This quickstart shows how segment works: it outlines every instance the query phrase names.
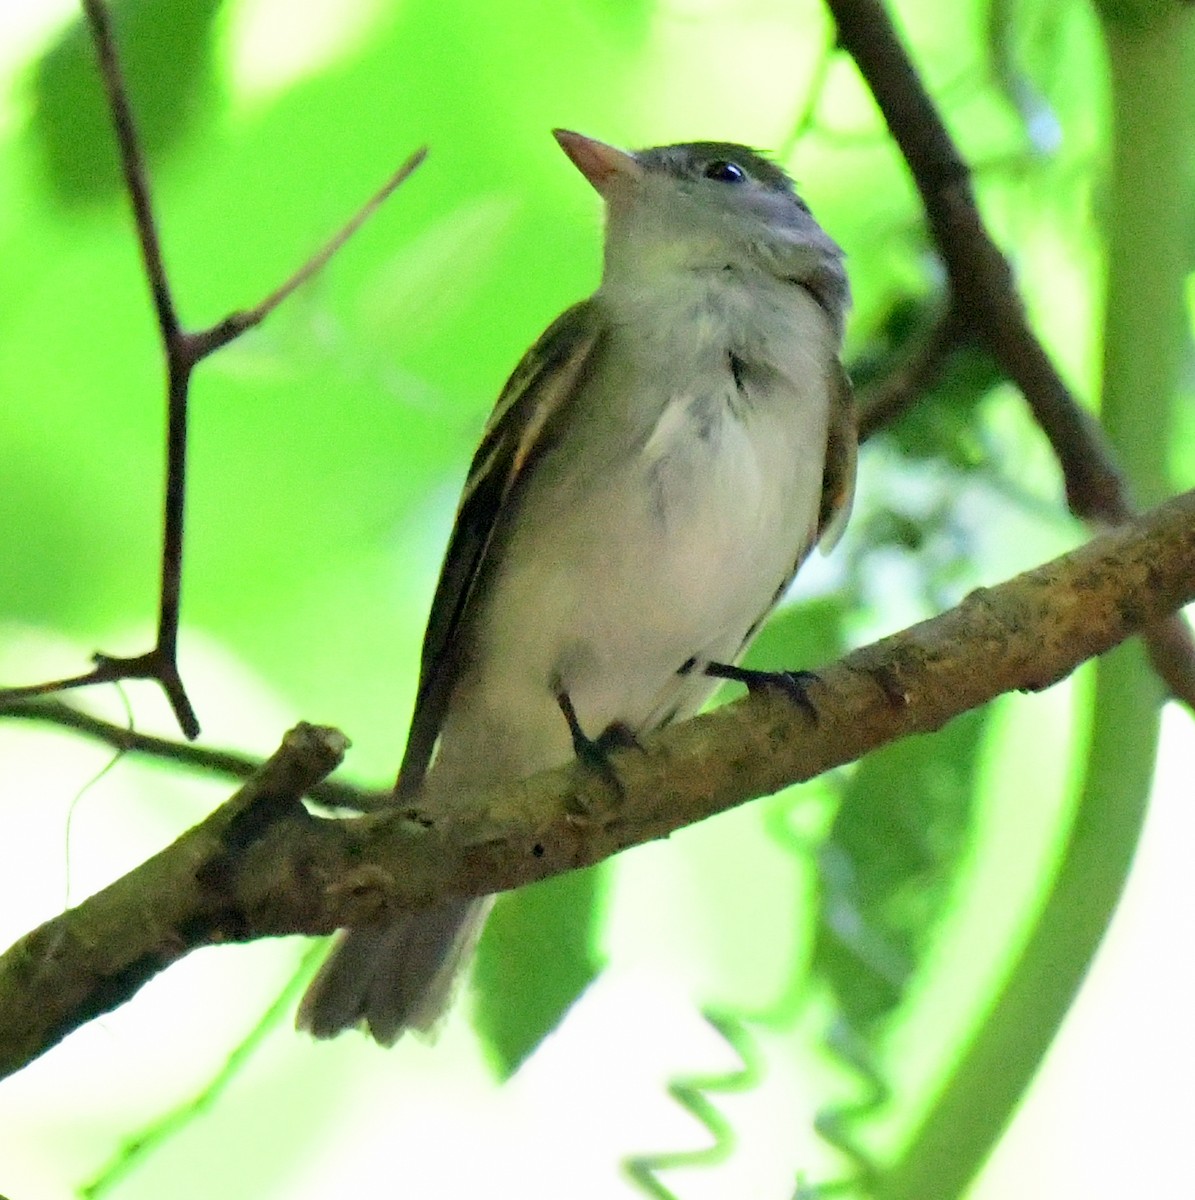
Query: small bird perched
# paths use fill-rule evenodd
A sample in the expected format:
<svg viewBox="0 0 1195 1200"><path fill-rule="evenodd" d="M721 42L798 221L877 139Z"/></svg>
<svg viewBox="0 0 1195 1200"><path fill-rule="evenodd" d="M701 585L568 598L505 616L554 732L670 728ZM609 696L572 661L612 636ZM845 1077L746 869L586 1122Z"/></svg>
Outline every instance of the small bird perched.
<svg viewBox="0 0 1195 1200"><path fill-rule="evenodd" d="M606 203L605 267L598 292L560 316L521 360L497 401L465 484L425 635L418 695L396 793L430 811L449 811L457 798L560 765L577 752L600 764L605 747L695 713L722 677L756 684L781 678L733 667L815 543L832 544L848 515L855 472L856 432L851 389L838 357L849 293L842 252L815 220L779 166L735 143L697 142L627 153L573 132L557 130L556 140ZM390 1045L408 1028L427 1030L446 1005L453 976L475 942L490 901L466 897L392 915L384 924L345 933L302 1001L297 1025L322 1038L363 1021L377 1041Z"/></svg>

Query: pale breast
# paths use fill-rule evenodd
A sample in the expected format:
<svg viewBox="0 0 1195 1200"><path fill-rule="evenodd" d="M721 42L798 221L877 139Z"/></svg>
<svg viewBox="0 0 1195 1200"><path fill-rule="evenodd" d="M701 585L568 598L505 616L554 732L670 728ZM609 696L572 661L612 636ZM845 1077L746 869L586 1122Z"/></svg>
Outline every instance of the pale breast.
<svg viewBox="0 0 1195 1200"><path fill-rule="evenodd" d="M829 402L826 365L836 349L824 315L803 290L777 284L775 293L734 295L720 288L718 304L701 308L701 292L679 296L681 322L625 319L601 373L589 381L575 427L528 479L518 520L492 580L478 653L477 700L496 712L517 697L525 719L532 706L555 728L554 689L567 689L586 728L599 731L614 720L639 729L656 723L673 710L697 707L710 686L698 676L677 676L685 661L730 660L812 543L820 500Z"/></svg>

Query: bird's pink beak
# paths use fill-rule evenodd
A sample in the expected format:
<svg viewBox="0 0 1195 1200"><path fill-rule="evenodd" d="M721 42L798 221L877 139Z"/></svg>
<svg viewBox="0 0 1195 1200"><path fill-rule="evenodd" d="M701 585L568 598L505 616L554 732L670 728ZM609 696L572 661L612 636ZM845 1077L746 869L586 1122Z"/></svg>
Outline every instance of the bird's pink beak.
<svg viewBox="0 0 1195 1200"><path fill-rule="evenodd" d="M632 155L605 143L568 130L557 129L552 132L561 147L580 171L605 200L610 200L612 195L639 178L643 169Z"/></svg>

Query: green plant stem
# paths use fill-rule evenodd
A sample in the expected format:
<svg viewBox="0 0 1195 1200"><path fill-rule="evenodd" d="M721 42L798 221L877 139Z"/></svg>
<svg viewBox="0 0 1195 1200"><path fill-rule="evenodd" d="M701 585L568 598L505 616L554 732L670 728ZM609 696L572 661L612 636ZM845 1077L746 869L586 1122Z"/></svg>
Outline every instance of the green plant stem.
<svg viewBox="0 0 1195 1200"><path fill-rule="evenodd" d="M1124 888L1146 814L1156 752L1161 693L1137 641L1106 655L1096 666L1090 738L1080 791L1058 867L1035 922L996 1000L906 1151L876 1188L876 1200L948 1200L963 1194L1002 1133L1059 1029L1098 949ZM1192 139L1191 79L1195 79L1195 10L1171 0L1126 10L1108 5L1101 12L1110 65L1113 120L1102 421L1138 499L1152 502L1166 491L1167 439L1183 340L1185 237L1194 200L1186 166Z"/></svg>
<svg viewBox="0 0 1195 1200"><path fill-rule="evenodd" d="M1189 261L1189 232L1195 192L1191 185L1190 157L1194 134L1195 10L1173 0L1147 29L1106 19L1104 29L1111 73L1114 137L1108 213L1108 272L1102 422L1131 480L1137 502L1149 507L1168 495L1167 452L1185 335L1184 285Z"/></svg>

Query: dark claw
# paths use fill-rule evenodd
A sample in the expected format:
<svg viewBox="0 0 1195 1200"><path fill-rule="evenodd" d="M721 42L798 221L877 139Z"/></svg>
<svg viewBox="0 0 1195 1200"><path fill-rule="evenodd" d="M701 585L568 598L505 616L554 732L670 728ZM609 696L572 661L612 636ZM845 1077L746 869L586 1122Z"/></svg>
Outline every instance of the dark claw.
<svg viewBox="0 0 1195 1200"><path fill-rule="evenodd" d="M576 757L584 766L600 775L620 798L625 792L609 760L610 752L617 749L640 746L634 734L627 726L619 722L612 723L595 739L589 738L580 726L571 698L567 692L562 691L557 694L556 699L568 725Z"/></svg>
<svg viewBox="0 0 1195 1200"><path fill-rule="evenodd" d="M627 725L620 721L614 721L598 737L595 744L605 752L629 749L643 750L642 746L633 730Z"/></svg>
<svg viewBox="0 0 1195 1200"><path fill-rule="evenodd" d="M763 690L781 691L789 700L804 711L815 725L818 720L818 712L808 693L809 685L821 682L820 677L813 672L801 670L793 671L765 671L712 662L706 665L705 674L711 677L739 682L745 685L751 693Z"/></svg>

